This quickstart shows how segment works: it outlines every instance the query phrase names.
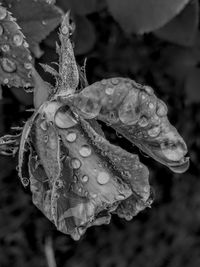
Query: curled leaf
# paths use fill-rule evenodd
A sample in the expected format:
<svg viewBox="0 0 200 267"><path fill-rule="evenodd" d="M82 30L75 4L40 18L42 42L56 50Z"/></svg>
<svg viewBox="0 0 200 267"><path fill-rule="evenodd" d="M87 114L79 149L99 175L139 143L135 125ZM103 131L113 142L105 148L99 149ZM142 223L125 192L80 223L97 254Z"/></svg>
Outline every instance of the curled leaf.
<svg viewBox="0 0 200 267"><path fill-rule="evenodd" d="M189 162L188 158L186 157L187 149L185 142L174 127L169 122L167 118L167 106L159 99L155 95L152 88L140 85L130 79L120 78L112 78L95 83L87 87L82 91L71 98L70 102L73 103L75 112L87 119L95 118L104 121L129 140L138 146L142 150L155 159L167 166L175 172L183 172L188 168Z"/></svg>

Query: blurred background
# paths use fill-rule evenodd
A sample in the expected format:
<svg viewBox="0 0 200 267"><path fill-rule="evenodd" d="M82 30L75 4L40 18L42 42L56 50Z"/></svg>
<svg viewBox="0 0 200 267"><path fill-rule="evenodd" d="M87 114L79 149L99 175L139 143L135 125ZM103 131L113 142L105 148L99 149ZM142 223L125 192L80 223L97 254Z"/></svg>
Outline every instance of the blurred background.
<svg viewBox="0 0 200 267"><path fill-rule="evenodd" d="M157 96L167 103L169 110L169 118L184 138L188 146L191 163L189 170L184 174L174 174L168 169L142 153L108 127L103 128L109 141L122 147L130 152L139 153L140 160L147 165L150 171L150 182L154 189L155 199L151 209L144 210L132 220L128 222L114 215L109 225L89 228L81 240L77 242L59 232L55 228L32 203L30 191L22 187L16 172L17 159L0 156L0 267L36 267L107 267L127 267L131 266L144 267L200 267L200 154L200 56L199 5L199 1L167 1L173 8L154 6L153 1L149 0L150 6L144 7L145 1L141 0L142 7L138 5L139 1L117 0L98 1L92 0L57 0L55 4L65 11L70 8L76 27L73 39L76 58L79 65L83 66L86 58L86 73L89 84L104 78L115 77L128 77L140 83L149 85L153 87ZM10 127L21 126L31 113L26 110L32 107L32 95L26 93L20 88L8 88L3 85L0 103L0 135L11 133ZM43 71L38 63L45 63L55 66L50 62L58 62L58 57L55 51L55 43L58 39L58 26L54 28L40 43L32 45L31 49L37 69L42 77L49 82L54 83L52 77Z"/></svg>

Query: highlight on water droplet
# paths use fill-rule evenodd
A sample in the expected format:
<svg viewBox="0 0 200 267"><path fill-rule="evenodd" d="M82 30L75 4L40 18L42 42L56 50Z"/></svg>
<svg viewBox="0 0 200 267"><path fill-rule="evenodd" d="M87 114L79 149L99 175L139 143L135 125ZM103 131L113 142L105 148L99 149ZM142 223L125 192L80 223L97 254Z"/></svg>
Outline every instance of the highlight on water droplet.
<svg viewBox="0 0 200 267"><path fill-rule="evenodd" d="M2 68L5 72L10 72L8 73L14 72L17 68L15 63L9 59L7 58L2 58L1 60L1 64Z"/></svg>
<svg viewBox="0 0 200 267"><path fill-rule="evenodd" d="M23 42L23 35L18 33L19 34L15 34L13 37L13 41L16 46L21 46Z"/></svg>
<svg viewBox="0 0 200 267"><path fill-rule="evenodd" d="M91 148L87 145L83 145L80 149L79 152L82 157L86 157L90 156L92 152Z"/></svg>
<svg viewBox="0 0 200 267"><path fill-rule="evenodd" d="M0 20L6 19L4 18L7 16L7 12L6 8L5 8L1 6L0 7Z"/></svg>
<svg viewBox="0 0 200 267"><path fill-rule="evenodd" d="M48 135L45 135L43 138L44 142L47 143L49 139Z"/></svg>
<svg viewBox="0 0 200 267"><path fill-rule="evenodd" d="M81 167L81 163L79 159L75 158L72 158L71 161L71 165L73 169L79 169Z"/></svg>
<svg viewBox="0 0 200 267"><path fill-rule="evenodd" d="M108 173L103 171L99 173L97 177L97 182L102 185L103 185L109 182L110 177Z"/></svg>
<svg viewBox="0 0 200 267"><path fill-rule="evenodd" d="M78 135L74 132L71 132L66 135L66 140L69 142L74 142L76 140L77 136Z"/></svg>
<svg viewBox="0 0 200 267"><path fill-rule="evenodd" d="M143 116L139 119L138 124L140 127L146 127L148 124L149 123L147 118L144 116Z"/></svg>

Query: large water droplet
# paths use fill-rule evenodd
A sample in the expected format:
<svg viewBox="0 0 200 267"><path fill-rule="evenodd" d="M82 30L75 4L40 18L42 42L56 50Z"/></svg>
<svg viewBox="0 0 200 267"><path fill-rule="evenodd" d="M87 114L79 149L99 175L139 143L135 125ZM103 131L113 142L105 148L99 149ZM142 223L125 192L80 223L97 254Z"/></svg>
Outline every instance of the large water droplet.
<svg viewBox="0 0 200 267"><path fill-rule="evenodd" d="M72 159L71 160L71 165L73 169L79 169L81 167L81 163L79 159L74 158Z"/></svg>
<svg viewBox="0 0 200 267"><path fill-rule="evenodd" d="M66 112L58 111L56 114L54 119L55 121L56 126L60 128L65 129L70 128L76 125L77 123L77 122L70 112L69 110L64 111Z"/></svg>
<svg viewBox="0 0 200 267"><path fill-rule="evenodd" d="M10 48L10 46L6 44L1 46L1 50L5 53L9 52Z"/></svg>
<svg viewBox="0 0 200 267"><path fill-rule="evenodd" d="M4 30L2 26L0 24L0 36L3 34Z"/></svg>
<svg viewBox="0 0 200 267"><path fill-rule="evenodd" d="M7 58L2 58L1 60L1 64L3 69L5 72L9 72L10 73L15 71L16 69L17 68L15 63L9 59Z"/></svg>
<svg viewBox="0 0 200 267"><path fill-rule="evenodd" d="M85 175L81 178L82 182L86 183L87 181L88 183L89 177L86 175Z"/></svg>
<svg viewBox="0 0 200 267"><path fill-rule="evenodd" d="M26 69L32 69L32 64L30 63L24 63L25 70Z"/></svg>
<svg viewBox="0 0 200 267"><path fill-rule="evenodd" d="M143 116L139 119L138 124L140 127L146 127L148 124L149 123L147 118Z"/></svg>
<svg viewBox="0 0 200 267"><path fill-rule="evenodd" d="M87 97L82 97L84 98L81 98L79 102L78 107L81 111L86 117L86 118L91 119L97 117L100 111L101 107L101 105L100 105L98 100L94 99L91 99Z"/></svg>
<svg viewBox="0 0 200 267"><path fill-rule="evenodd" d="M7 16L7 12L6 8L5 8L1 6L0 7L0 20L6 19L4 18Z"/></svg>
<svg viewBox="0 0 200 267"><path fill-rule="evenodd" d="M74 132L71 132L67 134L66 139L68 142L74 142L76 140L77 136L78 135Z"/></svg>
<svg viewBox="0 0 200 267"><path fill-rule="evenodd" d="M110 178L109 174L105 172L100 172L97 177L97 182L102 185L106 184L106 182L107 184Z"/></svg>
<svg viewBox="0 0 200 267"><path fill-rule="evenodd" d="M87 145L83 145L80 149L79 152L82 157L86 157L90 156L92 152L91 148Z"/></svg>
<svg viewBox="0 0 200 267"><path fill-rule="evenodd" d="M159 135L160 131L160 126L156 126L154 127L149 130L148 131L148 135L151 137L155 137Z"/></svg>
<svg viewBox="0 0 200 267"><path fill-rule="evenodd" d="M21 46L23 42L23 35L21 34L16 34L15 36L14 34L13 41L16 46Z"/></svg>

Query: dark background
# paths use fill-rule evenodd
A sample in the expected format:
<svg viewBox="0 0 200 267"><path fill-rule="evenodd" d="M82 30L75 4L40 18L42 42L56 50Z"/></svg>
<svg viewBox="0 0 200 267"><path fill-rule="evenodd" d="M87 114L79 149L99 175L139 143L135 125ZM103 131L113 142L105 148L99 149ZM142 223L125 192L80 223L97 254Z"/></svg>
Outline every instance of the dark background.
<svg viewBox="0 0 200 267"><path fill-rule="evenodd" d="M110 225L89 228L81 241L75 242L69 237L58 232L55 228L32 203L29 190L22 187L18 178L16 169L17 159L0 156L0 267L7 267L11 266L20 267L39 267L48 266L46 252L49 247L53 249L58 267L127 267L131 266L142 267L200 267L200 178L199 156L200 138L199 132L200 124L200 108L199 103L200 87L200 71L199 67L200 51L199 34L193 46L183 46L163 41L151 33L143 36L135 35L127 35L113 19L107 10L103 8L99 11L86 16L74 15L78 27L74 37L76 57L79 65L83 65L87 57L86 72L89 84L104 78L119 76L132 78L138 82L150 85L154 88L156 95L167 103L169 110L169 118L184 138L188 146L191 163L189 170L184 174L174 174L164 166L147 157L109 128L104 126L104 130L107 137L112 143L117 144L131 152L139 153L141 161L147 165L150 171L150 182L155 192L155 200L151 209L147 209L128 222L113 215ZM25 93L20 89L10 89L3 87L3 98L0 102L0 135L11 132L9 127L20 125L31 115L25 110L32 106L32 96ZM54 82L48 74L44 73L38 63L50 63L58 60L55 50L55 43L57 39L57 28L41 43L40 48L44 53L36 62L36 66L41 75L46 81ZM84 25L86 18L89 23L90 30Z"/></svg>

